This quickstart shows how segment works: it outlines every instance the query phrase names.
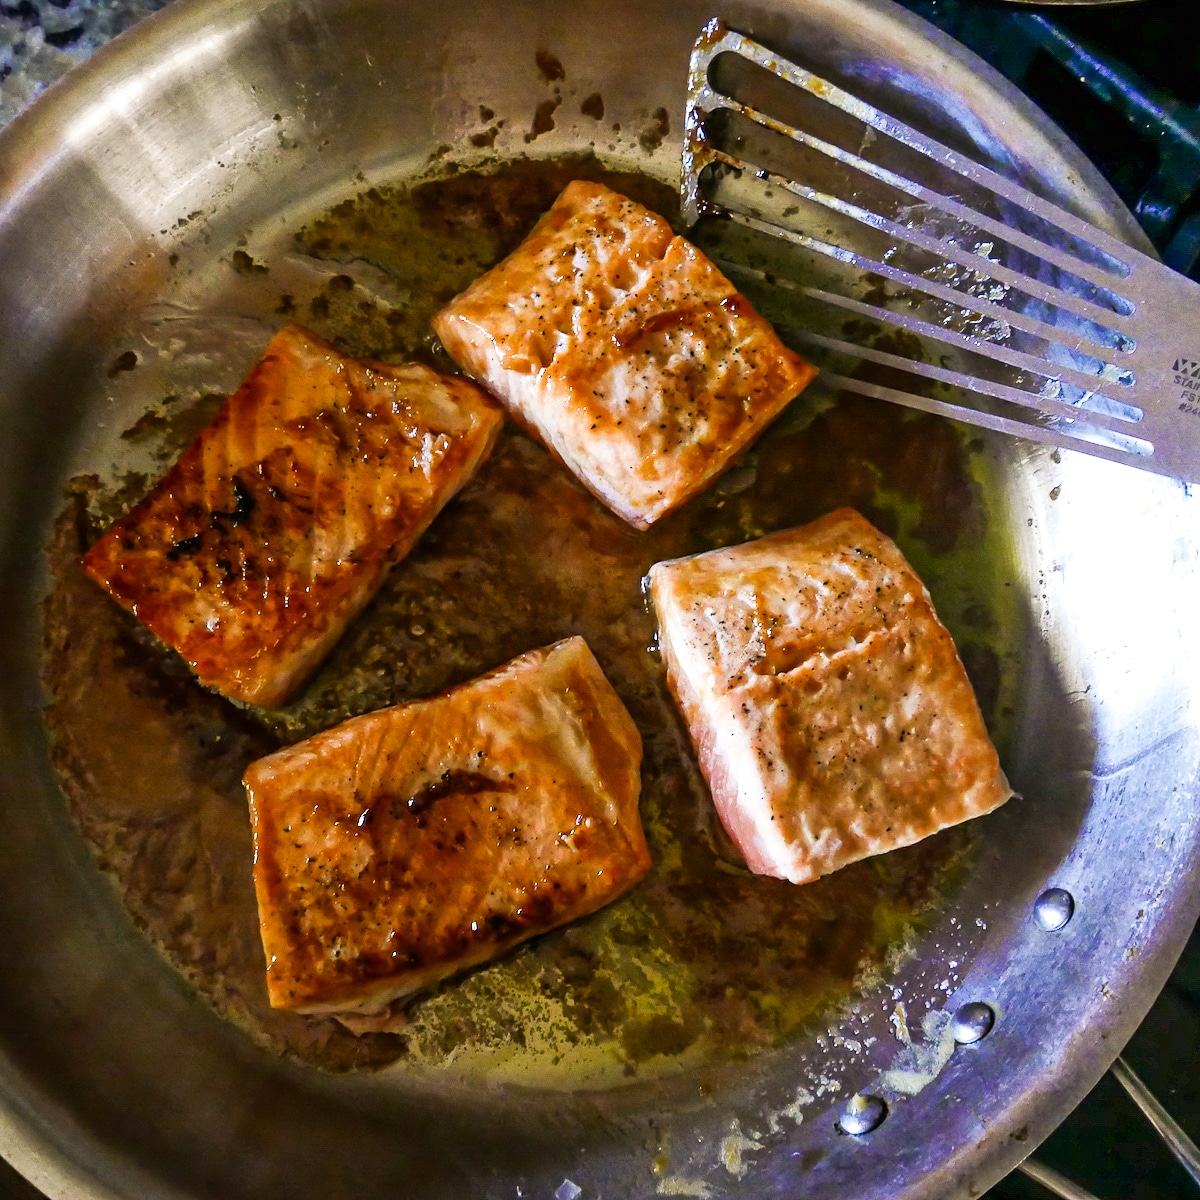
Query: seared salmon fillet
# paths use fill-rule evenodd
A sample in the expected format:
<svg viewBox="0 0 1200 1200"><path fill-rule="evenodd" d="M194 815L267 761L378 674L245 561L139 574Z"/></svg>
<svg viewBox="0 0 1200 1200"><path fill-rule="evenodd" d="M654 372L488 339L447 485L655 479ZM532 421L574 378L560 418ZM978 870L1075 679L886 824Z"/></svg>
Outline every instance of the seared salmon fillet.
<svg viewBox="0 0 1200 1200"><path fill-rule="evenodd" d="M813 377L815 370L788 349L709 259L653 212L601 185L578 181L570 183L524 243L437 314L433 324L449 353L546 444L593 493L626 521L643 530L705 488Z"/></svg>
<svg viewBox="0 0 1200 1200"><path fill-rule="evenodd" d="M639 815L641 740L633 722L582 638L574 637L518 657L495 671L439 695L366 714L251 764L245 773L255 844L254 870L271 1005L303 1012L381 1012L390 1002L503 952L522 941L600 908L639 881L651 863Z"/></svg>
<svg viewBox="0 0 1200 1200"><path fill-rule="evenodd" d="M374 595L392 564L405 555L436 515L486 457L504 420L502 410L475 385L416 364L400 366L346 358L316 336L293 324L279 331L242 385L146 499L108 530L83 558L83 570L189 663L202 682L237 700L270 707L284 702L335 644L347 624Z"/></svg>
<svg viewBox="0 0 1200 1200"><path fill-rule="evenodd" d="M753 542L654 565L649 575L669 682L690 732L722 822L752 871L803 884L857 860L913 843L937 831L996 808L1011 795L950 634L938 620L928 594L893 542L851 509L841 509L806 526L769 535Z"/></svg>

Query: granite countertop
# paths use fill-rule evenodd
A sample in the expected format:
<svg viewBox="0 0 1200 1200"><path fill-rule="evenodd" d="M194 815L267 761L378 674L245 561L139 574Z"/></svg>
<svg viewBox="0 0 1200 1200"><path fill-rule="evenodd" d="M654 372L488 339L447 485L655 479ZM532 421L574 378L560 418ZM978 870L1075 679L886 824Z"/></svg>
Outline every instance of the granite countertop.
<svg viewBox="0 0 1200 1200"><path fill-rule="evenodd" d="M110 39L150 13L164 6L167 0L0 0L0 127L6 124L44 89Z"/></svg>

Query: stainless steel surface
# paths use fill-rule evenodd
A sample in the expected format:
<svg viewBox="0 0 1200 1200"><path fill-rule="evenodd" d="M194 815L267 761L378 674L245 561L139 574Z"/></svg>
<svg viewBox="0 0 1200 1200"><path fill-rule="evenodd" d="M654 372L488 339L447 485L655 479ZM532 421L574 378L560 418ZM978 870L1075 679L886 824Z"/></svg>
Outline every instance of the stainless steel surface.
<svg viewBox="0 0 1200 1200"><path fill-rule="evenodd" d="M798 327L792 337L826 369L833 385L1004 432L1078 450L1200 483L1200 286L989 168L714 20L698 41L691 65L682 193L687 223L715 211L750 229L830 259L843 269L834 283L816 284L756 271L808 301L832 307L837 332ZM773 111L741 101L712 77L722 58L737 55L819 102L794 118L781 95L764 100ZM799 176L773 167L772 137L812 152L810 173ZM908 377L891 385L860 377L853 367L864 360ZM920 349L877 341L880 327L921 338ZM740 120L723 139L716 125ZM887 285L893 290L887 300L874 299Z"/></svg>
<svg viewBox="0 0 1200 1200"><path fill-rule="evenodd" d="M957 1009L952 1020L951 1031L956 1043L960 1045L974 1045L990 1034L995 1022L995 1012L990 1006L981 1002L968 1002Z"/></svg>
<svg viewBox="0 0 1200 1200"><path fill-rule="evenodd" d="M1061 1173L1033 1159L1028 1159L1018 1167L1023 1173L1063 1200L1098 1200L1094 1195L1076 1184Z"/></svg>
<svg viewBox="0 0 1200 1200"><path fill-rule="evenodd" d="M850 1099L838 1118L838 1126L843 1133L852 1136L863 1136L877 1129L887 1117L887 1104L880 1096L857 1094Z"/></svg>
<svg viewBox="0 0 1200 1200"><path fill-rule="evenodd" d="M1070 893L1060 888L1049 888L1039 896L1034 905L1034 921L1043 932L1057 932L1066 926L1074 914L1074 900Z"/></svg>
<svg viewBox="0 0 1200 1200"><path fill-rule="evenodd" d="M65 478L90 464L108 469L138 397L114 392L104 370L127 333L183 288L171 254L197 279L214 276L241 238L283 237L300 220L374 182L413 176L445 145L468 159L480 103L509 120L495 147L500 154L587 148L675 181L679 167L669 139L650 153L638 138L659 106L682 117L690 43L714 7L689 0L424 5L378 0L183 0L100 53L0 134L0 594L3 603L0 843L0 921L6 949L0 993L0 1151L54 1200L112 1198L550 1197L568 1181L587 1199L642 1196L939 1198L977 1195L1013 1167L1098 1080L1152 1003L1200 909L1199 551L1196 501L1174 481L984 434L1021 580L1023 686L1005 766L1021 797L980 823L980 857L886 983L787 1048L701 1073L584 1092L396 1072L332 1077L273 1060L212 1014L134 931L69 821L50 767L40 712L37 602L46 581L41 549ZM1139 229L1088 163L993 71L885 0L733 1L716 6L723 18L1144 249ZM523 136L550 88L533 64L539 46L552 50L567 68L555 130L530 145ZM971 1052L949 1053L948 1025L959 1004L980 999L998 1010L996 1029ZM850 1094L886 1097L891 1115L869 1137L839 1137L834 1126ZM1068 888L1078 903L1072 923L1051 939L1028 916L1047 884ZM224 369L235 375L254 350L230 337ZM601 91L605 126L579 114L582 98Z"/></svg>
<svg viewBox="0 0 1200 1200"><path fill-rule="evenodd" d="M1118 1057L1113 1064L1111 1072L1193 1180L1200 1186L1200 1150L1137 1075L1122 1058Z"/></svg>

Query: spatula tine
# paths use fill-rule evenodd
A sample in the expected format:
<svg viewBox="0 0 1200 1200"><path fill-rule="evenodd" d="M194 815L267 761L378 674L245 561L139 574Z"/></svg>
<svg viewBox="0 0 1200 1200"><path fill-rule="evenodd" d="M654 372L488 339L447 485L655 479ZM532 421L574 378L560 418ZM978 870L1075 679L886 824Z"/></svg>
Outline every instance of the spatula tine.
<svg viewBox="0 0 1200 1200"><path fill-rule="evenodd" d="M933 161L1036 215L1084 244L1094 246L1113 262L1117 277L1129 276L1128 247L1110 235L1036 195L1013 181L959 153L799 66L773 54L761 45L715 22L694 65L693 76L701 75L707 88L707 66L720 52L735 52L855 118L867 126L924 155Z"/></svg>
<svg viewBox="0 0 1200 1200"><path fill-rule="evenodd" d="M1051 364L1043 357L1015 350L996 342L988 341L910 315L860 301L852 297L821 290L807 289L805 293L871 321L882 321L905 329L915 335L980 354L1018 370L1044 375L1048 373ZM850 251L734 211L729 214L733 220L755 230L831 256L867 271L878 273L877 266ZM1052 367L1055 376L1085 391L1104 386L1114 389L1126 385L1126 381L1107 363L1108 371L1090 372L1057 362Z"/></svg>
<svg viewBox="0 0 1200 1200"><path fill-rule="evenodd" d="M1007 242L1103 290L1113 290L1127 277L1128 266L1124 272L1107 271L941 193L811 134L773 118L750 106L706 87L706 94L711 97L714 105L729 109L766 128L910 196L917 201L975 228L982 234ZM1093 306L1081 297L1055 288L1060 299L1053 301L1071 307L1084 303L1094 308L1098 316L1116 319L1121 315L1100 306ZM908 225L893 222L888 230L896 236L924 245L937 239L922 238L918 230ZM941 253L950 256L947 245L939 243ZM822 99L834 101L822 93Z"/></svg>
<svg viewBox="0 0 1200 1200"><path fill-rule="evenodd" d="M712 159L736 171L748 172L769 184L824 207L928 252L1055 308L1073 314L1102 331L1111 331L1108 343L1090 338L1086 340L1099 347L1118 349L1129 343L1123 329L1125 313L1119 313L1085 298L1008 267L1001 263L942 238L932 236L919 229L879 214L863 206L786 178L753 163L721 151L713 151ZM1059 326L1039 321L1044 336L1057 341L1070 332ZM930 279L905 273L909 286L929 290Z"/></svg>
<svg viewBox="0 0 1200 1200"><path fill-rule="evenodd" d="M1160 470L1152 460L1153 447L1146 442L1080 422L1074 431L1069 431L1065 425L1029 423L1005 417L977 408L954 403L848 376L824 372L821 377L832 387L963 421L976 426L1068 449L1085 449L1091 454L1151 470Z"/></svg>
<svg viewBox="0 0 1200 1200"><path fill-rule="evenodd" d="M1077 405L1037 395L999 383L927 363L809 331L783 328L781 334L789 344L824 350L926 378L938 383L994 398L1054 417L1136 436L1136 424L1127 417L1099 409Z"/></svg>

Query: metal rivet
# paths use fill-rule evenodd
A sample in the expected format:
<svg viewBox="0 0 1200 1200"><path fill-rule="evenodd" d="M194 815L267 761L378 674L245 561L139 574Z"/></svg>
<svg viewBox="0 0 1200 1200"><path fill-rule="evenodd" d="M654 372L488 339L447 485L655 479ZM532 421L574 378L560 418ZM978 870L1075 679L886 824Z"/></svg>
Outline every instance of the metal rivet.
<svg viewBox="0 0 1200 1200"><path fill-rule="evenodd" d="M850 1099L838 1120L838 1125L844 1133L854 1136L860 1136L871 1132L881 1124L887 1115L887 1105L883 1099L872 1095L856 1094Z"/></svg>
<svg viewBox="0 0 1200 1200"><path fill-rule="evenodd" d="M990 1006L982 1002L970 1002L961 1006L956 1012L952 1020L951 1029L955 1042L961 1045L970 1045L982 1040L991 1030L995 1021L995 1014Z"/></svg>
<svg viewBox="0 0 1200 1200"><path fill-rule="evenodd" d="M1060 930L1071 920L1074 910L1074 899L1068 891L1060 888L1050 888L1043 892L1034 903L1034 921L1042 931L1051 932Z"/></svg>

